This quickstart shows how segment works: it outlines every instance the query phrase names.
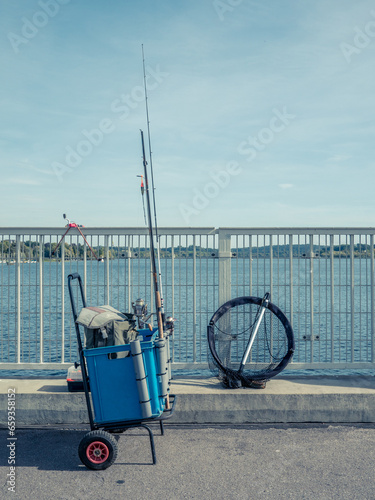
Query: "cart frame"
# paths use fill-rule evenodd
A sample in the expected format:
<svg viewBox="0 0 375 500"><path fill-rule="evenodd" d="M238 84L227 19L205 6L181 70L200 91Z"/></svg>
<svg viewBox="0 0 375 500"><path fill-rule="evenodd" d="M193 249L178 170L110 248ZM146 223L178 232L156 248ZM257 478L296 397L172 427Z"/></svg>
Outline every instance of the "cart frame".
<svg viewBox="0 0 375 500"><path fill-rule="evenodd" d="M81 337L80 327L76 320L78 316L72 288L72 281L77 279L83 308L87 307L81 276L77 273L68 274L68 288L77 339L79 355L79 362L82 372L83 386L89 419L91 432L84 437L81 443L94 431L103 431L97 433L99 441L103 433L114 434L119 434L131 428L143 428L147 430L149 435L153 464L157 463L153 433L148 424L158 422L160 426L161 435L164 435L164 429L163 422L172 416L175 408L176 396L169 394L170 408L164 410L160 416L136 420L125 420L96 423L94 420L94 415L93 408L89 393L90 389L89 377ZM110 463L102 462L96 464L86 460L82 460L86 466L95 470L107 468L113 463L117 455L117 448L114 454L114 459ZM81 451L80 451L80 457L82 461ZM108 444L102 446L105 448ZM112 445L114 444L112 439Z"/></svg>

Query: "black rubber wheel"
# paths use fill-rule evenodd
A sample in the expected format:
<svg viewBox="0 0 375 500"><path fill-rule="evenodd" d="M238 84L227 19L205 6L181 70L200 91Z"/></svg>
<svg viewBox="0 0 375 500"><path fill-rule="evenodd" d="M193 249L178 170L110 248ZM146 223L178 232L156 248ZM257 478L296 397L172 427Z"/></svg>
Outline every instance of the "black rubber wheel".
<svg viewBox="0 0 375 500"><path fill-rule="evenodd" d="M94 470L104 470L111 466L116 461L118 450L116 439L112 435L104 431L96 430L88 433L83 437L79 445L78 452L81 462L88 468Z"/></svg>
<svg viewBox="0 0 375 500"><path fill-rule="evenodd" d="M217 369L217 374L224 382L229 380L230 386L235 387L238 381L242 381L242 386L249 386L253 380L268 380L282 371L291 360L295 347L293 331L289 321L283 312L276 306L270 302L267 303L264 315L250 352L246 365L240 369L242 359L259 314L264 299L257 297L247 296L233 299L225 303L215 312L210 321L207 330L207 335L209 347L211 353L210 366L213 372Z"/></svg>

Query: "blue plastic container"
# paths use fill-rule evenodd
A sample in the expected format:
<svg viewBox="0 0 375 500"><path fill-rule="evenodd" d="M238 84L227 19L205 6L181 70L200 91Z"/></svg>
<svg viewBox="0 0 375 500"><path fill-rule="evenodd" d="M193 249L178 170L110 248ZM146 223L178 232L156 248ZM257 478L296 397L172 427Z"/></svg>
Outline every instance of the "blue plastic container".
<svg viewBox="0 0 375 500"><path fill-rule="evenodd" d="M84 355L86 359L94 413L94 421L98 424L127 421L139 421L143 419L132 357L130 351L130 344L113 346L90 349L84 349ZM158 377L159 369L156 355L155 340L157 333L146 330L140 330L138 339L142 336L145 340L141 340L142 355L146 374L152 413L151 418L159 417L163 413L165 406L165 398L160 397ZM117 358L110 355L114 353L129 353L126 357Z"/></svg>

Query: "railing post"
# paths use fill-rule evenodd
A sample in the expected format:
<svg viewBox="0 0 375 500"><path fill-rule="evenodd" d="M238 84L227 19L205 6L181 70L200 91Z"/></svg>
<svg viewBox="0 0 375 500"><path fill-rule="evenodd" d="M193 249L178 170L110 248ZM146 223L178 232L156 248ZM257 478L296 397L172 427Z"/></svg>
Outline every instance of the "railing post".
<svg viewBox="0 0 375 500"><path fill-rule="evenodd" d="M196 238L194 234L193 236L193 362L196 362L196 308Z"/></svg>
<svg viewBox="0 0 375 500"><path fill-rule="evenodd" d="M44 293L43 286L44 285L43 280L43 269L44 247L44 236L40 234L39 239L39 304L40 326L40 350L39 348L40 356L40 363L43 363L44 359L43 360L44 352L43 354L44 348L44 304L43 297Z"/></svg>
<svg viewBox="0 0 375 500"><path fill-rule="evenodd" d="M231 299L231 235L219 229L218 255L219 263L218 290L219 306Z"/></svg>
<svg viewBox="0 0 375 500"><path fill-rule="evenodd" d="M355 310L355 303L354 299L355 295L355 289L354 284L355 280L354 273L354 236L352 233L350 236L350 321L351 343L351 362L354 363L354 334L355 324L354 320Z"/></svg>
<svg viewBox="0 0 375 500"><path fill-rule="evenodd" d="M249 238L249 295L252 296L253 274L253 267L252 263L253 257L252 236L250 233Z"/></svg>
<svg viewBox="0 0 375 500"><path fill-rule="evenodd" d="M154 292L154 284L152 266L151 242L151 237L149 234L149 243L144 247L149 249L150 269L149 275L150 285L150 300L151 312L156 313L156 310L157 306L154 299L155 299Z"/></svg>
<svg viewBox="0 0 375 500"><path fill-rule="evenodd" d="M87 247L86 242L84 242L83 249L83 282L85 298L87 298L87 255Z"/></svg>
<svg viewBox="0 0 375 500"><path fill-rule="evenodd" d="M371 325L370 323L371 341L371 361L373 364L375 357L375 335L374 337L375 329L375 307L374 300L375 296L374 291L375 282L374 275L374 236L372 233L370 236L370 259L371 275L370 280L371 286L370 301L371 299L370 309Z"/></svg>
<svg viewBox="0 0 375 500"><path fill-rule="evenodd" d="M269 287L271 298L271 302L273 298L273 238L271 233L269 236L270 260L270 289Z"/></svg>
<svg viewBox="0 0 375 500"><path fill-rule="evenodd" d="M172 317L174 317L175 313L175 266L174 245L174 237L172 234L171 243L171 283L172 293L171 291L172 299L171 307L172 311ZM171 347L171 362L173 363L175 359L175 344L172 340ZM172 339L173 341L173 337L172 335Z"/></svg>
<svg viewBox="0 0 375 500"><path fill-rule="evenodd" d="M171 277L172 297L172 302L171 306L172 310L172 317L174 317L175 311L175 264L174 243L174 236L172 236L171 249Z"/></svg>
<svg viewBox="0 0 375 500"><path fill-rule="evenodd" d="M126 247L126 253L127 273L127 280L125 276L125 284L127 281L127 285L128 305L128 312L132 311L132 306L131 287L132 283L131 266L131 251L130 247Z"/></svg>
<svg viewBox="0 0 375 500"><path fill-rule="evenodd" d="M291 233L289 236L289 268L290 290L289 296L290 302L290 321L292 328L293 326L293 316L294 312L293 299L293 250L293 236Z"/></svg>
<svg viewBox="0 0 375 500"><path fill-rule="evenodd" d="M106 280L106 304L110 304L110 277L109 256L109 235L105 235L105 260Z"/></svg>
<svg viewBox="0 0 375 500"><path fill-rule="evenodd" d="M21 270L20 239L20 235L16 235L16 277L15 275L16 283L16 333L17 337L16 342L16 362L19 363L21 362L21 274Z"/></svg>
<svg viewBox="0 0 375 500"><path fill-rule="evenodd" d="M65 278L64 280L65 274L65 238L61 245L61 316L62 320L61 321L61 363L65 363Z"/></svg>
<svg viewBox="0 0 375 500"><path fill-rule="evenodd" d="M335 347L334 342L334 318L335 300L334 289L335 285L334 278L334 234L331 234L330 237L330 308L331 320L330 324L331 334L331 362L334 362L334 351Z"/></svg>
<svg viewBox="0 0 375 500"><path fill-rule="evenodd" d="M310 343L311 349L310 358L310 362L314 362L314 247L313 245L314 241L314 237L311 233L309 237L310 243L310 253L308 257L310 266Z"/></svg>

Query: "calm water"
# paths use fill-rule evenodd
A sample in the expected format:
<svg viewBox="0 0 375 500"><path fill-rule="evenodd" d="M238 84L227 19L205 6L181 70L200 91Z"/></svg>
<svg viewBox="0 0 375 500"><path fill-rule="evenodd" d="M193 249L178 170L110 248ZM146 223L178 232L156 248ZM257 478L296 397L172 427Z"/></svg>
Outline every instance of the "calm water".
<svg viewBox="0 0 375 500"><path fill-rule="evenodd" d="M371 360L371 268L369 259L355 259L353 270L348 259L335 259L332 270L328 259L294 259L291 278L288 260L275 258L271 267L269 259L232 259L232 297L247 295L261 296L267 291L272 291L272 302L279 306L293 323L296 340L296 352L293 361L346 362L366 362ZM40 271L38 263L21 265L21 356L23 362L34 362L40 360L40 310L43 310L44 338L43 353L45 362L55 362L61 360L61 338L64 331L64 354L66 363L77 359L76 339L66 283L67 274L78 271L84 277L83 262L66 262L62 279L62 264L57 262L45 262L43 266L43 297L40 291ZM173 347L174 362L193 361L193 334L196 340L196 361L205 362L207 358L206 327L211 316L218 306L218 259L196 259L195 271L192 259L179 259L162 261L163 292L166 312L177 318ZM89 262L86 275L87 304L98 305L109 302L112 306L122 311L130 311L131 302L139 297L145 298L147 303L151 304L151 295L149 261L144 259L132 259L130 263L126 260L111 261L108 268L106 263ZM15 361L16 301L16 266L0 264L0 328L1 362ZM108 275L111 286L108 291L106 284ZM58 371L53 375L63 375L65 371ZM42 371L49 376L53 373Z"/></svg>

